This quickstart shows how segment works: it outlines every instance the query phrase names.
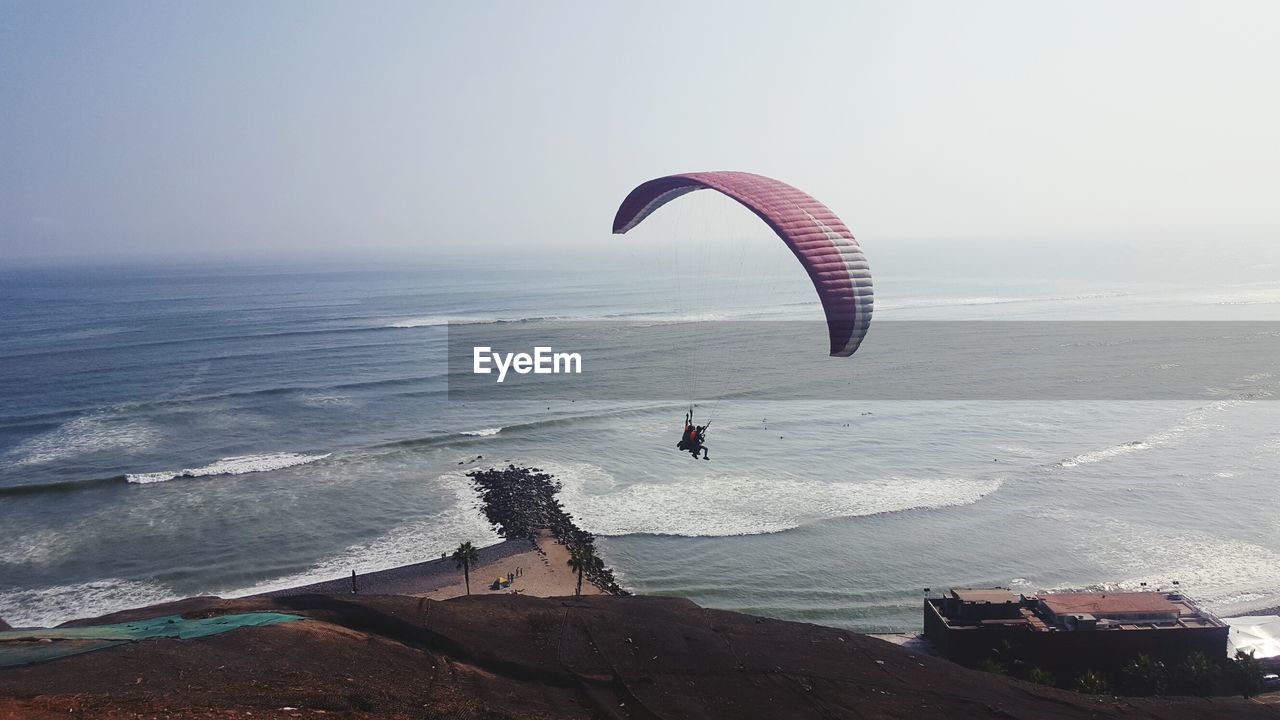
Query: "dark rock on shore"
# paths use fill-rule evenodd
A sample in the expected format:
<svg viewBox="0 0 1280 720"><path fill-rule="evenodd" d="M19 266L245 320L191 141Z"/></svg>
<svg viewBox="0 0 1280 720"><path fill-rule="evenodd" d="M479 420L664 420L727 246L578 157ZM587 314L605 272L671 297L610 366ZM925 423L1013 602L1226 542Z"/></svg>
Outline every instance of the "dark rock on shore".
<svg viewBox="0 0 1280 720"><path fill-rule="evenodd" d="M502 536L507 539L522 538L534 540L542 529L548 529L554 538L572 551L583 549L596 556L595 539L592 534L576 526L571 515L565 511L556 496L562 486L549 474L539 469L509 465L505 467L471 471L468 474L480 494L480 506L486 517ZM630 594L618 585L612 571L601 563L584 572L586 579L606 593L616 595Z"/></svg>

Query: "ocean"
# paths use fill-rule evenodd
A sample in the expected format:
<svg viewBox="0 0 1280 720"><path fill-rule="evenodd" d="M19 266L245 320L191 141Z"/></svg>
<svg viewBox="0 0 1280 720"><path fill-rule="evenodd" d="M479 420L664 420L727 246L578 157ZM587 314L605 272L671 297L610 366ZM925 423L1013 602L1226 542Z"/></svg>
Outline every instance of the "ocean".
<svg viewBox="0 0 1280 720"><path fill-rule="evenodd" d="M596 273L479 266L172 265L21 268L0 271L0 615L13 625L43 625L191 595L241 595L430 559L466 540L482 545L499 541L478 512L466 470L512 462L551 470L563 483L562 502L582 527L600 536L601 553L625 586L637 593L683 596L708 606L868 631L916 630L924 588L1001 585L1018 589L1179 587L1220 614L1274 603L1280 595L1280 405L1267 400L1280 386L1276 358L1263 355L1229 386L1153 400L803 398L790 401L699 397L695 377L638 397L510 402L450 399L445 360L450 321L485 324L623 320L820 318L799 270L781 266L782 281L689 265L689 275L662 277L630 267ZM876 321L1280 320L1280 283L1263 280L1232 285L1071 279L1047 280L877 274ZM675 451L687 396L715 416L708 462ZM755 362L745 346L736 362ZM734 368L701 368L707 376Z"/></svg>

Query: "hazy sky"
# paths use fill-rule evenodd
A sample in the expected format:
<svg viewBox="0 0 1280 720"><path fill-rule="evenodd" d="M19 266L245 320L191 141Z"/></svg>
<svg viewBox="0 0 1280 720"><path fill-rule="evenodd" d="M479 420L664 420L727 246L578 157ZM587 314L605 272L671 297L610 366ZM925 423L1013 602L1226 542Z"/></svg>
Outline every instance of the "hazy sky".
<svg viewBox="0 0 1280 720"><path fill-rule="evenodd" d="M7 258L137 255L446 254L488 246L572 247L604 238L617 203L634 184L653 176L686 170L741 169L772 175L805 189L837 210L868 247L898 239L1044 243L1174 237L1222 243L1269 243L1280 234L1280 42L1280 2L1206 2L643 2L68 2L0 0L0 251Z"/></svg>

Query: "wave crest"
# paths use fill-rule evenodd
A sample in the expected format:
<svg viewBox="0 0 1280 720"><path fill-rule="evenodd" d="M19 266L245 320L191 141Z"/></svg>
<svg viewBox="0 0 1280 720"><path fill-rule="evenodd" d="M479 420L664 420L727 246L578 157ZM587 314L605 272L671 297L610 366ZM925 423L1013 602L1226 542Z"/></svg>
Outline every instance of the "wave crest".
<svg viewBox="0 0 1280 720"><path fill-rule="evenodd" d="M1058 466L1064 468L1072 468L1081 465L1091 464L1135 452L1149 449L1153 446L1145 441L1133 441L1093 451L1087 452L1059 462Z"/></svg>
<svg viewBox="0 0 1280 720"><path fill-rule="evenodd" d="M1000 479L971 480L945 477L927 479L891 477L862 482L837 482L781 477L767 479L735 476L705 476L673 483L620 485L613 476L603 469L589 464L563 465L537 464L562 482L560 499L584 529L600 535L656 534L692 537L767 534L789 530L822 520L972 504L1000 488Z"/></svg>
<svg viewBox="0 0 1280 720"><path fill-rule="evenodd" d="M145 606L180 599L179 595L167 587L156 583L110 578L85 583L0 593L0 616L16 627L49 627L74 619L90 618L125 609Z"/></svg>
<svg viewBox="0 0 1280 720"><path fill-rule="evenodd" d="M486 428L475 430L462 431L461 434L463 435L481 437L487 437L496 435L504 429L503 427L495 427L493 428Z"/></svg>
<svg viewBox="0 0 1280 720"><path fill-rule="evenodd" d="M328 458L332 454L308 455L297 453L272 453L260 455L238 456L224 458L203 467L173 471L131 474L125 475L127 482L139 484L157 483L179 478L209 477L223 475L238 475L259 472L266 472L311 463Z"/></svg>

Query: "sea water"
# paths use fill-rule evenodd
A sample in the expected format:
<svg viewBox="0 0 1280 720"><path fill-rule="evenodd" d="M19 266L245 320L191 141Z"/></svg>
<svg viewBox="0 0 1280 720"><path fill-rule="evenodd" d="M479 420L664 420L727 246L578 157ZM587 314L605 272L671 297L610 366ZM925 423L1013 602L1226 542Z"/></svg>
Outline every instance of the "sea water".
<svg viewBox="0 0 1280 720"><path fill-rule="evenodd" d="M602 553L625 586L639 593L685 596L703 605L864 630L917 629L923 590L966 585L1037 589L1179 587L1220 612L1272 602L1280 592L1280 405L1266 399L1280 384L1266 357L1242 382L1251 391L1148 401L804 399L790 403L737 397L716 402L710 462L674 450L686 404L657 388L652 401L570 400L519 403L450 401L445 364L448 323L539 322L541 318L659 320L778 316L819 319L817 304L800 292L756 301L737 276L706 286L734 301L682 304L634 273L529 272L507 266L154 266L5 269L0 283L0 616L15 625L43 625L196 594L245 594L430 559L466 540L483 546L499 539L478 512L466 470L511 462L544 468L563 481L562 502L582 527L600 536ZM968 279L941 272L935 276L877 276L876 321L1125 319L1280 320L1280 283L1168 284L1125 281Z"/></svg>

